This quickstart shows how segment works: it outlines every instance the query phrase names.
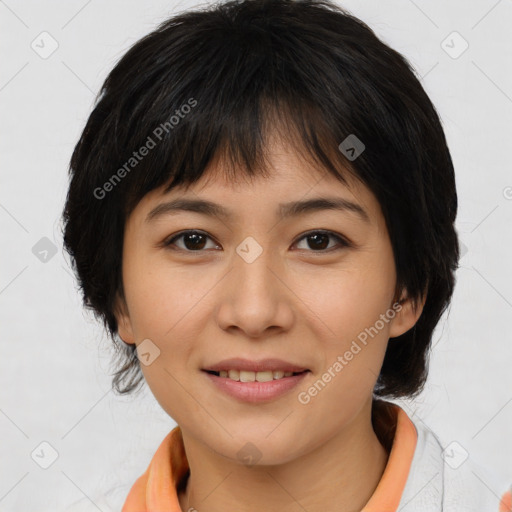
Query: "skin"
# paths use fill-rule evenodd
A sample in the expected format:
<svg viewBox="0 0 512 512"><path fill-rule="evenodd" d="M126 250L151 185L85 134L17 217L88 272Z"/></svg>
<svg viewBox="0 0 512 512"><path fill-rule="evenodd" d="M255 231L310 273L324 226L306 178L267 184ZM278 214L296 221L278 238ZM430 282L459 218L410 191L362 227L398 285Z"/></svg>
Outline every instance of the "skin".
<svg viewBox="0 0 512 512"><path fill-rule="evenodd" d="M180 426L191 472L185 493L178 495L182 511L217 512L235 509L242 511L318 512L341 507L345 512L359 511L372 495L384 471L388 456L371 425L372 393L384 356L388 340L411 329L421 314L422 304L415 309L404 293L401 309L308 404L299 403L298 392L309 389L365 329L375 324L379 316L392 308L396 279L392 247L378 200L365 186L353 180L347 187L320 168L313 168L284 144L277 144L270 155L272 177L229 182L223 174L221 162L212 165L207 174L189 189L175 188L164 196L160 188L146 195L127 219L123 252L123 281L126 301L120 301L118 311L119 334L125 342L138 344L149 338L160 350L160 355L148 366L140 364L146 381L161 406ZM312 370L298 388L271 402L255 404L241 402L218 391L201 369L227 357L255 359L277 357ZM367 224L352 212L331 210L317 211L278 221L276 214L278 203L324 196L342 197L361 205L370 216ZM234 219L227 221L190 212L161 216L146 224L145 217L156 205L176 197L206 198L234 211ZM236 253L237 246L250 235L264 250L250 265ZM353 245L345 248L331 235L320 250L306 233L321 229L346 237ZM236 454L248 441L254 444L262 455L255 465L246 467ZM162 244L173 235L188 229L199 230L208 236L198 243L186 236L175 241L175 250Z"/></svg>

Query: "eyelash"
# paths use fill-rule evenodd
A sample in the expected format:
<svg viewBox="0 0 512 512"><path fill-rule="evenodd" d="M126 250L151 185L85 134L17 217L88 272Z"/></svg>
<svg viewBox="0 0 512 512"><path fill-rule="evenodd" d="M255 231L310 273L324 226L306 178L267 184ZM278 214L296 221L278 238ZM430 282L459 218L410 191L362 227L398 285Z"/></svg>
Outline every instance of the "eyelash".
<svg viewBox="0 0 512 512"><path fill-rule="evenodd" d="M331 231L325 230L313 230L315 231L310 231L302 235L294 244L295 245L304 239L315 234L326 235L337 240L340 247L313 251L315 250L307 250L307 252L322 254L326 254L354 246L344 237ZM194 251L180 248L172 247L177 240L191 234L197 234L205 236L213 241L214 239L204 232L197 230L186 230L172 236L164 241L162 245L165 247L170 249L187 253L202 253L207 249L202 249Z"/></svg>

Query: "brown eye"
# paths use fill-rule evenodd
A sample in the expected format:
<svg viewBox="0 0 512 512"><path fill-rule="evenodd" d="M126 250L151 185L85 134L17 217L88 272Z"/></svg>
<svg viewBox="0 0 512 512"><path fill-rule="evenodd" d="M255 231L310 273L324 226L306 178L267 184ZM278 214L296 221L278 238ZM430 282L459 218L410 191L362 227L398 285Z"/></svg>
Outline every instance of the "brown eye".
<svg viewBox="0 0 512 512"><path fill-rule="evenodd" d="M310 250L314 252L330 252L333 246L329 247L329 243L330 239L337 241L338 248L342 247L342 248L351 246L350 245L347 240L346 240L340 236L328 231L314 231L308 233L300 238L298 241L307 240L307 245ZM334 248L337 248L335 243Z"/></svg>
<svg viewBox="0 0 512 512"><path fill-rule="evenodd" d="M214 240L205 233L195 230L188 230L173 236L162 244L173 250L177 250L185 252L201 252L208 249L214 249L220 247L214 243L207 248L208 240ZM341 236L329 231L317 231L308 232L300 238L299 241L306 240L307 245L306 250L310 252L327 253L351 246L350 242ZM337 242L330 246L332 241Z"/></svg>
<svg viewBox="0 0 512 512"><path fill-rule="evenodd" d="M180 250L191 252L198 252L204 250L206 245L206 241L211 238L207 235L201 232L197 231L186 231L174 236L163 244L168 247L171 246L176 246ZM183 240L182 246L180 246L175 242L179 240Z"/></svg>

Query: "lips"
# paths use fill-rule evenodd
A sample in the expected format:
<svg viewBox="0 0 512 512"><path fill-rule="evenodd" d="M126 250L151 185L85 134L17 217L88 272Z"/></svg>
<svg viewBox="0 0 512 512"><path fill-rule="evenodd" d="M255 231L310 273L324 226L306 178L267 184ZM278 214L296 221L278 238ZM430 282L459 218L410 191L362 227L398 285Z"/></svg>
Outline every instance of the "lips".
<svg viewBox="0 0 512 512"><path fill-rule="evenodd" d="M273 372L256 372L241 370L240 374L247 374L246 376L240 375L241 379L237 380L223 374L226 370L221 370L218 375L212 370L203 370L202 372L208 381L218 390L242 403L261 403L275 400L288 394L302 382L312 373L308 370L290 375L279 377L283 372L278 373L278 378L266 379L268 378L252 380L252 376L265 375L270 378ZM238 370L229 370L229 375L234 372L238 373Z"/></svg>

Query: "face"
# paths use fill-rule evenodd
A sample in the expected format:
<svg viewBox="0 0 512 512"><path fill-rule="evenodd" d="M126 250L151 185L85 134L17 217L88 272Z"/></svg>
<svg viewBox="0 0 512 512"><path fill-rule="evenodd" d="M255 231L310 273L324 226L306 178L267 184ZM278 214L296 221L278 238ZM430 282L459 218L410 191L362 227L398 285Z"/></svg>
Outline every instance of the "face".
<svg viewBox="0 0 512 512"><path fill-rule="evenodd" d="M392 247L380 207L372 192L356 181L343 184L323 170L314 169L282 145L272 152L272 177L230 183L222 176L222 163L211 168L201 181L187 189L176 188L164 195L160 188L144 197L127 220L123 252L123 281L126 300L118 316L120 337L126 342L137 344L144 378L161 406L187 433L226 458L240 461L240 449L250 442L257 447L259 463L275 464L287 462L309 451L348 428L370 401L389 338L401 335L413 326L422 310L414 313L407 299L399 305L393 301L396 279ZM288 364L307 371L296 375L266 382L236 382L228 377L209 374L204 370L230 358L246 359L249 365L268 359L281 359L265 369L278 371ZM167 204L176 199L206 200L224 208L226 216L173 208ZM339 202L340 208L287 208L288 203L309 201L320 197ZM243 373L243 378L269 379L269 374Z"/></svg>

